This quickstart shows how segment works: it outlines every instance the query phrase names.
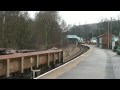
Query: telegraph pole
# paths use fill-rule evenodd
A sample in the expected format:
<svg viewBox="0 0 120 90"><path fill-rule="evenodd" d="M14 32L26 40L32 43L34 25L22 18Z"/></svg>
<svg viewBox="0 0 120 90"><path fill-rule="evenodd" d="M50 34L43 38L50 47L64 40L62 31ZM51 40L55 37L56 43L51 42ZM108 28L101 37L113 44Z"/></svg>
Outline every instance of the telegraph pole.
<svg viewBox="0 0 120 90"><path fill-rule="evenodd" d="M111 18L111 35L112 33L112 16Z"/></svg>
<svg viewBox="0 0 120 90"><path fill-rule="evenodd" d="M108 23L108 50L109 48L109 42L110 44L109 39L109 20Z"/></svg>
<svg viewBox="0 0 120 90"><path fill-rule="evenodd" d="M113 47L112 40L112 16L111 19L111 47Z"/></svg>

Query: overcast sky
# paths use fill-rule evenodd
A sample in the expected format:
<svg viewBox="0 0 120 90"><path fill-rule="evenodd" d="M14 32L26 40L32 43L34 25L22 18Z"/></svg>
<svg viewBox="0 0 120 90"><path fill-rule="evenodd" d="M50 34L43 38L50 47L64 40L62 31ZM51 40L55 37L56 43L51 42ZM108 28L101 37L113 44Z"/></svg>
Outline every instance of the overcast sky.
<svg viewBox="0 0 120 90"><path fill-rule="evenodd" d="M111 17L116 18L117 18L119 14L120 17L120 11L60 11L59 13L63 20L64 19L65 20L67 24L74 24L78 25L79 23L81 24L85 24L88 23L86 24L93 23L98 23L102 18L106 18L110 19ZM33 19L36 11L31 11L30 14L30 15Z"/></svg>

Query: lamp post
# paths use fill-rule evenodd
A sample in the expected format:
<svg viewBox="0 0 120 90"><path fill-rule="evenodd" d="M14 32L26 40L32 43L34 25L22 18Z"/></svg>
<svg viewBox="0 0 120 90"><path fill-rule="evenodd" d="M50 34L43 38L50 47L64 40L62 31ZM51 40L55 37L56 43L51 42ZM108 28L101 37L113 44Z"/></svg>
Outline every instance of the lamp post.
<svg viewBox="0 0 120 90"><path fill-rule="evenodd" d="M99 37L100 35L100 28L99 30Z"/></svg>
<svg viewBox="0 0 120 90"><path fill-rule="evenodd" d="M111 45L112 46L112 16L110 21L108 21L108 48L109 50ZM111 37L110 38L110 36L111 36Z"/></svg>

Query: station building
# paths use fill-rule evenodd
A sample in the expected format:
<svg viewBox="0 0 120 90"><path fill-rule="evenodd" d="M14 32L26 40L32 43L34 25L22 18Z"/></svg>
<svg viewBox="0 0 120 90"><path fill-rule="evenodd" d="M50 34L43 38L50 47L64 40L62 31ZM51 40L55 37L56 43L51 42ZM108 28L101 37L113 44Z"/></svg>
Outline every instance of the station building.
<svg viewBox="0 0 120 90"><path fill-rule="evenodd" d="M105 33L101 35L96 38L97 40L97 47L103 48L106 49L113 49L116 44L117 40L118 42L119 37L115 37L117 36L110 34L112 33L105 32L107 33Z"/></svg>
<svg viewBox="0 0 120 90"><path fill-rule="evenodd" d="M97 40L97 47L103 48L106 49L112 49L112 37L111 33L105 32L107 33L105 33L101 35L96 38Z"/></svg>

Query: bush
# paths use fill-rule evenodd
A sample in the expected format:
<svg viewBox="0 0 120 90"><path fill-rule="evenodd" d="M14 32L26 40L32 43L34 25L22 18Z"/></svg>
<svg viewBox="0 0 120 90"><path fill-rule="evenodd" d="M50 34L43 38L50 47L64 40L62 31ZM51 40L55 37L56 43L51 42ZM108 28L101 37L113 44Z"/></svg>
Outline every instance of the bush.
<svg viewBox="0 0 120 90"><path fill-rule="evenodd" d="M117 46L114 46L114 49L117 49Z"/></svg>

